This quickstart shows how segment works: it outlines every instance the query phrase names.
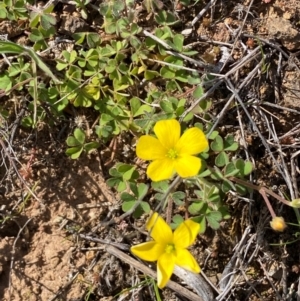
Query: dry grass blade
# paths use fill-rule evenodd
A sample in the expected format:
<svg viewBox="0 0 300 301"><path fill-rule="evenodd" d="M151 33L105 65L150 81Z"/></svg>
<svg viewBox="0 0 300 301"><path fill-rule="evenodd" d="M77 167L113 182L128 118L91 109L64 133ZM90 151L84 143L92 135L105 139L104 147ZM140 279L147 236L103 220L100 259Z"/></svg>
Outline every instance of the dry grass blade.
<svg viewBox="0 0 300 301"><path fill-rule="evenodd" d="M14 153L8 150L12 150L12 147L8 141L6 141L8 145L8 148L5 144L4 139L3 141L0 137L0 144L2 148L2 150L4 154L4 161L6 157L6 160L7 158L9 162L14 171L17 175L22 184L34 198L38 201L43 205L43 200L38 197L32 190L24 179L20 173L18 168L17 167L15 162L16 156L13 156Z"/></svg>
<svg viewBox="0 0 300 301"><path fill-rule="evenodd" d="M192 26L194 26L198 21L209 9L211 7L216 4L217 0L210 0L208 4L203 8L193 20L192 22Z"/></svg>

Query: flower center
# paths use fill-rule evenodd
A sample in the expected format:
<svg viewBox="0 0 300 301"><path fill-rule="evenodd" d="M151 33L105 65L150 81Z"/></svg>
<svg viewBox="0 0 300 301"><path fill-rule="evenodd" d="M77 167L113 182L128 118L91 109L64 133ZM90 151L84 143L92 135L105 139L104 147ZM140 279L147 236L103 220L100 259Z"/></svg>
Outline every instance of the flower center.
<svg viewBox="0 0 300 301"><path fill-rule="evenodd" d="M165 253L169 254L173 253L176 249L175 250L175 245L173 244L167 244L167 246L165 248Z"/></svg>
<svg viewBox="0 0 300 301"><path fill-rule="evenodd" d="M166 157L167 156L169 158L173 160L177 158L178 156L178 151L175 149L172 149L168 150Z"/></svg>

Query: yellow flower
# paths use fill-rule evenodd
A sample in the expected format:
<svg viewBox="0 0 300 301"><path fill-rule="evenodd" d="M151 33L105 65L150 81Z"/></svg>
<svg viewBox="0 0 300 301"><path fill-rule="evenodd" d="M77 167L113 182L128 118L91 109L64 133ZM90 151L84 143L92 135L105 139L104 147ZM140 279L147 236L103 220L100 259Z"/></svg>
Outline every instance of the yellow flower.
<svg viewBox="0 0 300 301"><path fill-rule="evenodd" d="M270 223L271 226L273 230L280 232L283 232L287 226L285 222L283 217L276 217L278 216L274 217Z"/></svg>
<svg viewBox="0 0 300 301"><path fill-rule="evenodd" d="M180 138L180 123L175 119L158 121L153 128L157 138L147 135L142 136L139 140L136 147L136 152L138 157L144 160L150 160L154 162L151 162L147 169L147 176L153 181L158 181L170 179L176 171L182 178L196 176L201 167L201 159L193 155L195 155L204 151L208 146L208 142L203 132L199 129L195 127L186 130Z"/></svg>
<svg viewBox="0 0 300 301"><path fill-rule="evenodd" d="M154 213L147 223L146 227L151 236L154 240L131 247L131 252L135 255L144 260L153 262L157 260L157 280L159 288L163 288L169 280L174 270L175 264L194 273L200 273L200 268L194 257L192 255L186 248L190 246L195 240L200 228L199 224L191 220L187 220L181 224L179 226L173 233L169 226L158 213Z"/></svg>

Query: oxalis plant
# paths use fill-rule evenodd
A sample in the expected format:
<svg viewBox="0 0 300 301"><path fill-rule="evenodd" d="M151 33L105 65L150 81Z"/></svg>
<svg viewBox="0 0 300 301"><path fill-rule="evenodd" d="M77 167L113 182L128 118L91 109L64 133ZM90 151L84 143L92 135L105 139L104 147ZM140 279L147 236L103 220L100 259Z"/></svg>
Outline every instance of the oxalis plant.
<svg viewBox="0 0 300 301"><path fill-rule="evenodd" d="M140 183L140 173L134 165L119 163L109 170L111 178L107 181L108 185L117 189L123 202L122 207L123 211L131 213L135 219L148 212L152 209L156 211L170 208L173 204L179 208L187 208L188 212L200 226L200 233L205 232L207 225L216 230L220 225L220 221L231 217L223 201L226 194L230 189L242 194L247 193L249 188L244 184L233 181L232 177L243 179L252 172L252 163L239 159L234 159L233 155L238 149L238 145L230 134L222 139L217 131L213 131L210 136L206 137L211 127L208 123L205 129L202 124L196 122L194 127L188 128L186 124L181 124L175 119L157 121L153 128L155 136L149 130L150 134L141 136L138 140L136 147L136 154L140 159L151 161L146 171L147 176L151 181L151 191L155 193L150 205L145 199L150 187L144 183ZM167 221L174 230L184 221L181 215L168 216Z"/></svg>
<svg viewBox="0 0 300 301"><path fill-rule="evenodd" d="M238 146L232 137L228 136L223 140L216 131L206 138L204 127L199 124L193 127L181 129L180 123L174 119L157 121L153 128L154 136L151 131L146 135L142 135L138 140L136 146L136 156L143 160L151 161L146 170L147 177L152 181L152 189L157 192L151 205L144 200L148 192L148 186L143 183L137 183L139 176L135 166L118 164L115 168L111 169L111 174L115 176L107 182L111 185L115 185L119 189L131 189L131 194L127 191L120 194L123 201L123 210L132 213L135 218L140 217L144 212L149 213L152 206L154 211L147 223L146 228L153 240L133 246L131 252L142 259L148 261L157 261L157 283L159 288L165 287L177 265L195 273L200 273L200 268L196 260L187 249L195 240L198 233L204 232L208 223L214 229L218 229L220 220L230 217L223 203L224 194L230 189L238 190L242 193L248 191L241 183L235 183L231 180L233 176L244 178L252 171L252 165L248 162L241 160L233 160L228 152L237 150ZM187 197L185 192L179 189L181 181L194 197L186 204L192 218L184 220L181 216L172 216L168 213L166 222L157 212L170 207L173 202L179 206L185 205ZM207 162L213 162L214 168L209 167ZM173 233L171 227L176 228ZM208 132L210 127L205 128ZM173 223L169 226L172 218Z"/></svg>
<svg viewBox="0 0 300 301"><path fill-rule="evenodd" d="M120 189L120 183L126 183L123 188L130 188L131 192L124 192L120 194L123 201L123 210L132 213L134 218L140 217L144 212L149 213L151 206L154 210L145 226L153 240L151 240L131 247L131 252L142 259L151 262L157 261L157 284L159 288L165 287L175 269L176 265L195 273L200 273L200 268L195 259L187 249L195 241L197 234L205 231L207 223L214 229L218 229L220 220L230 217L223 202L226 191L233 190L242 194L251 189L257 190L262 196L272 216L271 227L277 231L283 231L286 226L283 217L277 217L268 199L268 194L287 205L294 207L299 207L299 200L287 201L266 188L251 184L244 179L252 170L252 163L239 159L233 159L229 152L237 152L238 145L230 135L223 139L216 131L207 137L204 132L210 130L209 125L205 130L201 124L182 130L180 123L174 119L156 121L153 130L154 134L142 135L136 145L136 156L143 160L151 161L146 170L147 177L151 180L152 189L157 192L151 205L144 200L148 192L148 186L137 182L139 175L134 166L118 164L111 172L116 176L110 183L115 183ZM163 220L157 211L162 210L174 203L179 206L183 206L185 201L191 217L185 220L179 215L172 217L167 208L167 221ZM191 191L189 196L178 187L180 182L184 183L186 190ZM213 167L209 167L209 163L214 163ZM173 233L171 227L176 229ZM173 223L169 226L171 219Z"/></svg>
<svg viewBox="0 0 300 301"><path fill-rule="evenodd" d="M212 126L208 112L212 101L205 99L182 119L181 124L177 121L185 112L188 102L203 97L203 88L212 76L201 77L197 71L186 67L182 55L188 58L199 53L185 46L184 35L174 33L171 27L181 22L177 15L159 8L159 1L144 1L147 10L159 9L153 20L157 26L151 35L142 29L137 22L134 1L105 1L99 5L99 13L104 21L102 25L105 35L101 36L94 32L78 32L73 35L75 46L73 50L63 51L57 60L55 74L36 52L49 49L48 42L56 36L56 20L52 13L54 5L39 9L26 5L24 0L15 1L0 1L0 18L21 21L20 25L29 23L29 38L33 47L21 46L6 40L0 40L0 53L16 55L8 69L0 72L0 94L8 94L22 90L29 96L28 115L22 119L23 127L35 128L42 121L54 126L57 119L65 117L65 109L88 109L99 114L95 126L88 130L77 126L66 140L66 154L75 160L84 153L90 153L124 132L130 133L137 138L136 153L141 160L141 165L119 162L109 170L110 177L106 183L120 193L123 212L137 219L146 213L151 217L145 226L153 240L133 247L130 252L145 260L157 262L159 288L165 287L176 264L198 274L201 268L187 249L195 240L198 233L204 233L208 226L217 231L221 220L230 218L224 199L229 190L244 195L250 190L257 190L262 196L271 212L273 229L283 231L286 226L282 217L277 217L268 200L269 195L290 206L299 207L299 200L288 202L265 188L250 184L247 179L253 168L251 162L238 157L238 144L232 135L223 136L217 130L211 131ZM89 0L81 1L74 1L83 18L88 18L86 5L93 5ZM184 211L188 218L184 219L181 215L171 215L175 206L177 211ZM188 100L185 96L183 86L192 88ZM204 120L204 125L195 121L195 114ZM166 212L166 222L158 213ZM151 161L145 171L145 161ZM182 5L189 5L188 1L181 1ZM44 74L51 80L44 82ZM43 76L37 76L42 71Z"/></svg>

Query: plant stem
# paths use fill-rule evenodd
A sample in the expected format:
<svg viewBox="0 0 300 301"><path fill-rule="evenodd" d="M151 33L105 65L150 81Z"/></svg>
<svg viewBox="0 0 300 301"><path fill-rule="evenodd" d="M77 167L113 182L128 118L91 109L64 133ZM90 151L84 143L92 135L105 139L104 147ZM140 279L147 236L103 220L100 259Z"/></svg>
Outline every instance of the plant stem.
<svg viewBox="0 0 300 301"><path fill-rule="evenodd" d="M272 217L272 218L276 217L276 215L270 202L267 196L268 193L270 195L284 204L290 206L290 202L283 198L278 195L271 190L266 188L266 187L255 185L246 181L234 177L230 177L230 180L247 187L255 190L259 192L262 196L269 210Z"/></svg>
<svg viewBox="0 0 300 301"><path fill-rule="evenodd" d="M182 180L183 179L179 176L177 176L169 186L169 187L165 193L164 194L161 201L160 202L155 209L154 212L158 212L160 208L165 209L165 208L167 204L167 200L169 195L172 191Z"/></svg>

